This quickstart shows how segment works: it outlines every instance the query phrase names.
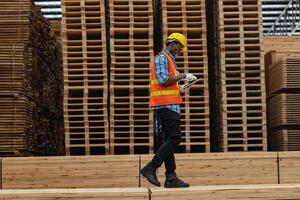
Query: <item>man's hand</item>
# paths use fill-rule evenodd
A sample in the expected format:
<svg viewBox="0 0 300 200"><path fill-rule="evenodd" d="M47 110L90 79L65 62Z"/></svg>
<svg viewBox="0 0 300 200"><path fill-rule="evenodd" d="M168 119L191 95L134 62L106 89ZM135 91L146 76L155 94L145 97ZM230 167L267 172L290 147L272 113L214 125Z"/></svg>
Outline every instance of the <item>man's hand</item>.
<svg viewBox="0 0 300 200"><path fill-rule="evenodd" d="M197 77L190 73L186 73L185 76L185 80L190 81L197 79Z"/></svg>

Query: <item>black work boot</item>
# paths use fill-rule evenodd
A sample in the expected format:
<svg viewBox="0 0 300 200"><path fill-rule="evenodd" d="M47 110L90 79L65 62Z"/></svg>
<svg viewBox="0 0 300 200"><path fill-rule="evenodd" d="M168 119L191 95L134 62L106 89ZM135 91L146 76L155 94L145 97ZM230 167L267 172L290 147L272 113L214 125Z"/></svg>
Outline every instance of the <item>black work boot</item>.
<svg viewBox="0 0 300 200"><path fill-rule="evenodd" d="M149 182L154 185L160 187L161 184L160 183L157 178L156 174L156 170L151 167L147 165L145 167L140 170L140 174L146 178L148 182Z"/></svg>
<svg viewBox="0 0 300 200"><path fill-rule="evenodd" d="M187 183L186 183L178 178L177 176L174 176L174 178L169 180L166 179L165 184L164 182L164 187L167 188L183 188L191 186Z"/></svg>

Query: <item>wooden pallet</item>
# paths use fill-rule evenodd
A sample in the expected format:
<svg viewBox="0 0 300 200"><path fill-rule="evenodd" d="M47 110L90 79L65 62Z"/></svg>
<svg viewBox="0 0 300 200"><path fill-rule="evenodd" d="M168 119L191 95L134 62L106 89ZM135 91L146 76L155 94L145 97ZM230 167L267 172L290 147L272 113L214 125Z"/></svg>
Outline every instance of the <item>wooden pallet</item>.
<svg viewBox="0 0 300 200"><path fill-rule="evenodd" d="M148 153L153 150L153 130L152 126L153 121L151 111L149 107L149 101L148 88L120 88L116 87L111 89L111 101L110 114L110 141L111 153L118 154L129 154Z"/></svg>
<svg viewBox="0 0 300 200"><path fill-rule="evenodd" d="M104 2L97 0L78 0L74 1L66 0L62 3L63 16L62 21L62 39L64 55L64 107L65 129L65 133L66 155L83 155L106 154L109 152L109 133L107 107L108 87L107 66L106 43L105 25Z"/></svg>
<svg viewBox="0 0 300 200"><path fill-rule="evenodd" d="M109 2L110 14L110 50L111 54L110 75L110 147L111 154L123 154L146 153L153 152L153 115L149 105L149 74L151 66L154 57L153 52L153 16L152 1L148 0L136 1L113 0Z"/></svg>
<svg viewBox="0 0 300 200"><path fill-rule="evenodd" d="M106 88L102 88L94 89L90 88L82 90L81 89L77 90L69 89L67 94L65 94L65 102L64 106L65 118L65 130L66 152L67 155L86 155L107 154L109 149L108 121L107 106L107 93Z"/></svg>
<svg viewBox="0 0 300 200"><path fill-rule="evenodd" d="M210 152L209 120L209 105L208 82L208 69L206 37L206 18L205 1L201 0L182 1L176 0L169 1L167 0L162 0L163 37L164 41L170 33L179 32L186 36L188 45L188 52L183 53L183 56L176 58L178 69L181 73L192 73L201 80L190 88L189 92L183 95L184 100L184 104L181 108L182 118L182 126L183 141L178 151L181 152Z"/></svg>
<svg viewBox="0 0 300 200"><path fill-rule="evenodd" d="M220 137L222 138L224 151L267 151L266 128L266 112L264 75L264 63L262 51L262 28L260 25L262 22L262 17L260 13L261 4L259 0L240 1L236 0L224 0L219 2L220 16L219 14L220 46L221 65L222 99L223 133Z"/></svg>

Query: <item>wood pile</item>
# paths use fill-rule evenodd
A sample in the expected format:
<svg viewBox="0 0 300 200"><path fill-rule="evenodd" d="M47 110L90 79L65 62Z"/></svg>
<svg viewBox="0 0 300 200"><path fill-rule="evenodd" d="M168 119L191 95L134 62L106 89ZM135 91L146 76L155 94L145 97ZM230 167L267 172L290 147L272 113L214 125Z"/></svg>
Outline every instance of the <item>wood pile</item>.
<svg viewBox="0 0 300 200"><path fill-rule="evenodd" d="M153 149L153 115L149 105L150 70L154 59L153 48L153 9L151 0L142 0L138 1L132 0L109 0L110 18L110 55L111 59L110 70L110 154L117 154L151 153Z"/></svg>
<svg viewBox="0 0 300 200"><path fill-rule="evenodd" d="M64 83L64 104L65 142L67 155L82 155L105 154L109 153L109 133L107 107L108 95L107 61L106 50L105 17L104 1L94 0L64 0L62 3L62 13L63 17L62 21L63 59Z"/></svg>
<svg viewBox="0 0 300 200"><path fill-rule="evenodd" d="M62 140L63 136L62 105L62 91L61 48L51 30L49 22L43 18L39 9L29 0L21 1L1 1L0 12L0 48L1 56L0 87L1 91L0 98L0 116L1 120L0 127L0 151L1 155L62 155L64 150Z"/></svg>
<svg viewBox="0 0 300 200"><path fill-rule="evenodd" d="M299 127L300 105L299 103L300 99L300 63L299 50L274 50L267 53L265 57L266 61L267 81L267 90L268 120L268 130L269 150L286 151L300 150L300 125Z"/></svg>
<svg viewBox="0 0 300 200"><path fill-rule="evenodd" d="M142 154L140 155L113 155L91 156L77 156L33 157L1 158L0 166L2 170L0 179L3 190L12 189L51 189L59 188L63 189L72 188L109 188L144 187L151 187L144 177L140 177L139 170L152 158L152 154L146 155ZM177 173L179 177L188 182L193 186L237 185L298 183L300 175L299 169L300 165L300 159L299 152L234 152L232 153L197 153L175 154L178 168ZM164 169L162 166L157 172L158 179L163 182L165 178Z"/></svg>
<svg viewBox="0 0 300 200"><path fill-rule="evenodd" d="M222 143L219 148L222 151L267 151L266 114L266 101L264 62L262 50L263 42L262 27L261 4L261 0L247 0L243 1L235 0L221 0L218 7L219 13L219 28L220 45L219 49L220 57L220 74L222 99L221 104L222 127L223 129L220 135Z"/></svg>
<svg viewBox="0 0 300 200"><path fill-rule="evenodd" d="M181 32L186 35L189 42L189 52L179 59L179 71L193 73L202 80L191 89L189 94L185 98L185 106L182 110L183 116L182 124L184 137L184 141L181 146L180 152L210 152L209 121L208 78L206 35L205 1L200 0L186 1L162 1L163 5L156 0L154 4L151 0L134 1L116 0L107 1L107 5L98 0L65 0L62 5L63 11L63 22L64 68L65 104L64 108L65 118L67 155L115 154L124 154L147 153L153 152L153 114L149 104L149 91L150 69L154 59L153 48L158 50L156 37L166 38L171 32ZM153 22L154 17L157 25L162 24L167 27L162 35L154 37ZM85 110L90 108L90 112L98 113L99 121L93 120ZM98 107L91 107L94 103L92 98L98 98ZM157 16L153 16L154 11L158 16L160 14L169 21L163 21ZM96 68L92 63L96 55L100 60L94 62L100 67ZM162 31L158 28L154 34L162 34ZM89 91L93 92L95 96L89 96ZM104 8L108 8L104 13ZM92 35L97 33L97 37Z"/></svg>

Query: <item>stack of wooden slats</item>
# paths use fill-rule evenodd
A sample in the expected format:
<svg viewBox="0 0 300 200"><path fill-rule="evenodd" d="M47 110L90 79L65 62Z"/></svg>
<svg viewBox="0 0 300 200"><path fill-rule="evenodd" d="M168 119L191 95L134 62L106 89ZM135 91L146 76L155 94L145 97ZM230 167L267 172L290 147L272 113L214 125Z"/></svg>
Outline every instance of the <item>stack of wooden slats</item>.
<svg viewBox="0 0 300 200"><path fill-rule="evenodd" d="M153 52L153 9L151 0L142 0L138 1L132 0L109 0L110 18L110 51L111 55L110 76L110 144L112 154L145 153L151 152L153 148L153 127L152 129L153 119L149 104L149 79L151 65L154 57Z"/></svg>
<svg viewBox="0 0 300 200"><path fill-rule="evenodd" d="M94 0L66 0L62 2L62 8L63 14L62 23L63 33L62 31L64 59L64 109L65 133L66 155L83 155L104 154L108 153L109 147L108 121L107 106L107 91L108 87L106 62L107 64L106 47L105 20L104 1Z"/></svg>
<svg viewBox="0 0 300 200"><path fill-rule="evenodd" d="M42 16L40 10L35 7L30 0L24 0L6 1L0 1L0 67L0 91L0 116L1 120L0 125L0 154L22 155L29 153L41 155L59 155L63 153L63 146L59 141L63 135L62 113L60 112L62 104L61 71L61 56L60 47L57 42L55 36L51 34L50 25Z"/></svg>
<svg viewBox="0 0 300 200"><path fill-rule="evenodd" d="M44 18L39 8L32 5L30 19L30 34L28 40L28 62L27 60L28 70L25 79L30 81L30 85L26 84L24 92L31 95L26 95L33 107L32 116L29 120L32 120L32 132L29 138L29 143L31 146L31 151L37 155L60 155L64 154L64 140L63 117L63 88L62 55L62 51L61 46L51 28L49 21Z"/></svg>
<svg viewBox="0 0 300 200"><path fill-rule="evenodd" d="M183 95L184 99L184 105L181 110L182 114L182 126L183 140L180 151L185 152L210 152L209 120L209 105L208 82L208 71L206 29L206 17L205 0L162 0L163 39L166 39L168 35L174 32L179 32L186 36L188 44L188 51L183 53L183 55L177 58L176 62L178 66L178 70L182 73L192 73L201 80L201 81L193 85L187 93Z"/></svg>
<svg viewBox="0 0 300 200"><path fill-rule="evenodd" d="M266 54L267 82L268 99L267 97L268 113L268 128L269 150L300 150L300 119L299 121L300 113L300 95L299 91L300 87L300 62L299 51L282 51L271 51Z"/></svg>
<svg viewBox="0 0 300 200"><path fill-rule="evenodd" d="M263 151L267 150L266 125L265 81L264 62L262 51L262 31L261 0L219 0L220 44L221 68L221 76L222 86L221 84L222 100L223 132L221 136L223 143L222 151Z"/></svg>
<svg viewBox="0 0 300 200"><path fill-rule="evenodd" d="M0 109L0 115L1 119L0 126L0 149L1 153L8 153L15 154L27 148L25 138L30 130L25 128L31 125L30 121L26 117L30 104L27 98L20 95L24 88L25 80L23 77L27 66L24 62L25 43L23 42L28 39L29 31L29 22L30 2L24 2L21 6L21 1L0 1L0 44L1 60L0 64L1 68L0 75L0 87L1 91L0 102L1 100Z"/></svg>

